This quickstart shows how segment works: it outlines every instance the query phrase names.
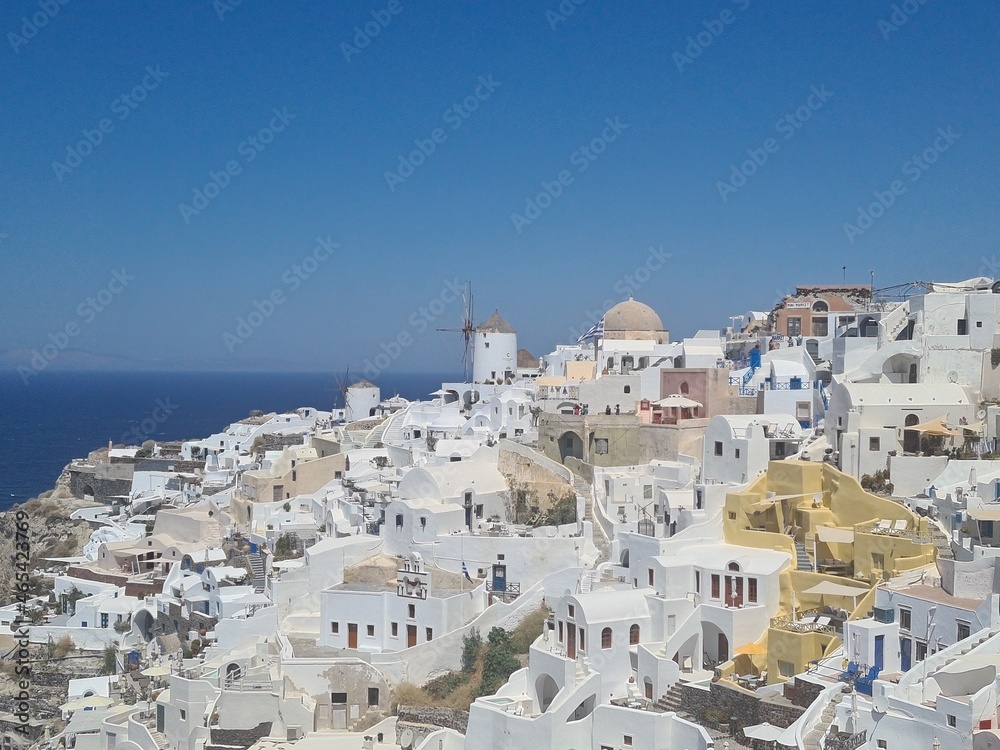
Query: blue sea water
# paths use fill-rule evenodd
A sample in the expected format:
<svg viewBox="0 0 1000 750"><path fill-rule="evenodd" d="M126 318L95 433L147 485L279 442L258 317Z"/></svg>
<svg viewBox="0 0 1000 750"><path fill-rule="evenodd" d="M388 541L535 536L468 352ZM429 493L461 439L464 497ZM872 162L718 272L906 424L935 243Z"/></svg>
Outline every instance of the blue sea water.
<svg viewBox="0 0 1000 750"><path fill-rule="evenodd" d="M0 374L0 511L53 487L63 467L73 459L112 442L138 444L134 430L146 439L171 440L207 437L254 410L282 412L306 406L329 410L340 397L336 375L323 373L179 373L67 372L39 373L26 385L15 371ZM384 398L396 393L408 399L425 399L445 381L454 379L454 375L427 373L385 373L378 383ZM152 417L163 415L168 409L171 414L158 423Z"/></svg>

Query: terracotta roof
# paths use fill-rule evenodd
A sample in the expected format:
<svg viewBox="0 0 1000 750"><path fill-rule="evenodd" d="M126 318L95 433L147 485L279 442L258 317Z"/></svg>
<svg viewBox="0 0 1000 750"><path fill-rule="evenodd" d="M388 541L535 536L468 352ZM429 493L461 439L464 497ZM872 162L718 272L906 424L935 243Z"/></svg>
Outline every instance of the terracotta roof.
<svg viewBox="0 0 1000 750"><path fill-rule="evenodd" d="M484 322L477 327L476 331L482 333L493 333L516 334L515 330L499 313L496 309L493 314Z"/></svg>

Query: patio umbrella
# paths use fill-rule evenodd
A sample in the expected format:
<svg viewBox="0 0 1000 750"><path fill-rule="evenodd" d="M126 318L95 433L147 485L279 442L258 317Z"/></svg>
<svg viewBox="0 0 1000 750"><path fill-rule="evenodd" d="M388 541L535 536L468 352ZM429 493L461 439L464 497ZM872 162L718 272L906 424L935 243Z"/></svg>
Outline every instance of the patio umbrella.
<svg viewBox="0 0 1000 750"><path fill-rule="evenodd" d="M704 405L699 402L682 395L674 394L654 402L654 405L662 407L669 407L692 408L701 407Z"/></svg>
<svg viewBox="0 0 1000 750"><path fill-rule="evenodd" d="M108 707L116 702L111 698L98 695L92 695L85 697L79 698L62 705L61 709L65 711L72 711Z"/></svg>

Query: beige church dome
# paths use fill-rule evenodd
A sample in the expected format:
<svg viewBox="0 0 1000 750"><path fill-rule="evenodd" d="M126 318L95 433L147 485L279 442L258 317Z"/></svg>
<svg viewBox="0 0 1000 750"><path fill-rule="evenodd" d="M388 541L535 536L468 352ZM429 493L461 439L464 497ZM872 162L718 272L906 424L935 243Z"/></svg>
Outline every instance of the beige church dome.
<svg viewBox="0 0 1000 750"><path fill-rule="evenodd" d="M604 332L660 332L664 330L661 319L651 307L631 298L610 308L605 315Z"/></svg>

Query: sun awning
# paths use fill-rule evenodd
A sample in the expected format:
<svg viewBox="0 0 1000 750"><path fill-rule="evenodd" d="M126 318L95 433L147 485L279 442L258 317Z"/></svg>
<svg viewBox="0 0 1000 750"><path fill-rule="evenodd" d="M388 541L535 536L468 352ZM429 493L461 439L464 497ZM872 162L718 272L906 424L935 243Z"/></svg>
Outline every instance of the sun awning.
<svg viewBox="0 0 1000 750"><path fill-rule="evenodd" d="M656 406L667 408L695 408L702 407L703 404L680 394L673 394L652 403Z"/></svg>
<svg viewBox="0 0 1000 750"><path fill-rule="evenodd" d="M1000 521L1000 507L995 508L979 507L977 508L971 508L967 510L967 516L975 520L992 521Z"/></svg>
<svg viewBox="0 0 1000 750"><path fill-rule="evenodd" d="M854 530L837 527L827 526L818 526L815 531L817 540L826 543L854 543Z"/></svg>
<svg viewBox="0 0 1000 750"><path fill-rule="evenodd" d="M944 417L939 417L936 419L909 427L904 428L911 430L930 436L951 437L962 436L961 430L956 430L947 426Z"/></svg>
<svg viewBox="0 0 1000 750"><path fill-rule="evenodd" d="M761 724L749 726L744 728L743 733L747 738L770 742L777 741L784 733L784 729L765 722Z"/></svg>
<svg viewBox="0 0 1000 750"><path fill-rule="evenodd" d="M808 595L833 596L858 597L868 593L869 589L861 587L850 586L830 581L823 581L801 593Z"/></svg>

